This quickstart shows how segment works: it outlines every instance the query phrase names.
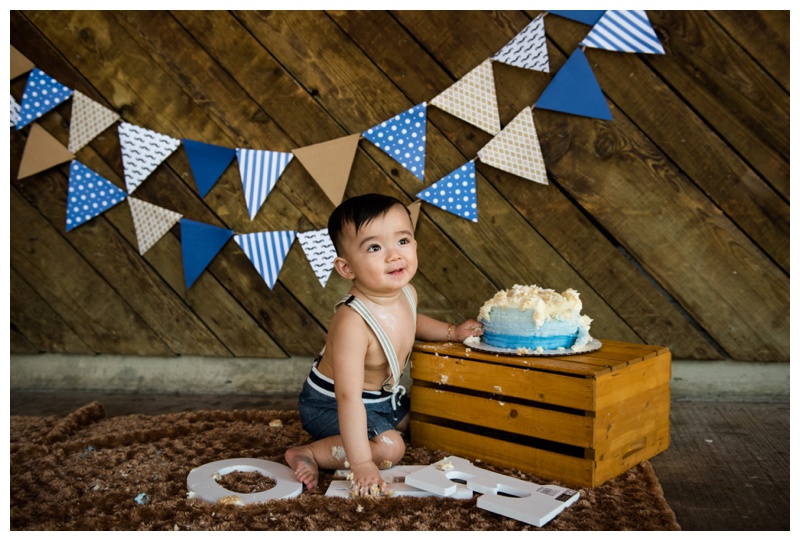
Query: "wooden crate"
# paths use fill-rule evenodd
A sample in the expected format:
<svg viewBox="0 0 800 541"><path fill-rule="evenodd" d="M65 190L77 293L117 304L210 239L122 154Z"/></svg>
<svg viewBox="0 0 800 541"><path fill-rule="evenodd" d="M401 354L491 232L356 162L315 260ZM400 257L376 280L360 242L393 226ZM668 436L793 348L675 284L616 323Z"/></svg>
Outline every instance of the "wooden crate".
<svg viewBox="0 0 800 541"><path fill-rule="evenodd" d="M579 355L548 357L501 355L481 352L458 343L417 343L411 356L412 398L411 442L415 445L444 450L464 458L517 469L571 486L595 487L665 450L669 444L669 424L671 352L664 347L600 340L603 344L599 351Z"/></svg>

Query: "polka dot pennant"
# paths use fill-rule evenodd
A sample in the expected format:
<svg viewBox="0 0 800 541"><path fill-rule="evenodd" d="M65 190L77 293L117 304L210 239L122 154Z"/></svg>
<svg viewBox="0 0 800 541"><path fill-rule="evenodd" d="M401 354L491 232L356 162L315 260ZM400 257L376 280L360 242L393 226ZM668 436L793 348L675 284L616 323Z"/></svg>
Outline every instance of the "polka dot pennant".
<svg viewBox="0 0 800 541"><path fill-rule="evenodd" d="M18 130L37 119L69 98L73 91L37 68L34 68L29 75L22 98L20 109L20 116L16 126Z"/></svg>
<svg viewBox="0 0 800 541"><path fill-rule="evenodd" d="M419 192L417 197L446 211L473 222L478 222L476 181L474 160L459 167L428 188Z"/></svg>
<svg viewBox="0 0 800 541"><path fill-rule="evenodd" d="M426 140L427 103L423 102L394 117L375 126L364 132L363 136L381 149L412 173L421 181L424 179Z"/></svg>
<svg viewBox="0 0 800 541"><path fill-rule="evenodd" d="M121 189L76 160L73 160L70 165L70 172L67 199L66 231L70 231L111 208L125 199L127 194Z"/></svg>

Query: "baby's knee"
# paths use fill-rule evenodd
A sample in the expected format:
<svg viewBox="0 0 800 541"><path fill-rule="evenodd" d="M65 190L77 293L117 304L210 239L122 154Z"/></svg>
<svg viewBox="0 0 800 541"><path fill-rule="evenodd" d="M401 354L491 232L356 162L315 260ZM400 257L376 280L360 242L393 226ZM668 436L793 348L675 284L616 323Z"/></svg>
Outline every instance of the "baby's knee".
<svg viewBox="0 0 800 541"><path fill-rule="evenodd" d="M391 430L378 435L373 441L379 445L381 460L388 460L393 463L399 462L405 454L406 446L402 437L397 431Z"/></svg>

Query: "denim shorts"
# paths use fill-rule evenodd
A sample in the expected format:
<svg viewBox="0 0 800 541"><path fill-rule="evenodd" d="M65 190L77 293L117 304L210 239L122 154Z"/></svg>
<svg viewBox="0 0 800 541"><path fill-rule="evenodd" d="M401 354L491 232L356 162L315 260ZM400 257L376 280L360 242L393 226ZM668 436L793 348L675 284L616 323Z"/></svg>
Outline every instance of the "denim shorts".
<svg viewBox="0 0 800 541"><path fill-rule="evenodd" d="M315 388L306 379L299 397L299 411L303 428L316 440L340 434L337 402L335 398L324 394ZM393 410L391 397L375 402L370 401L364 403L367 419L367 438L372 439L384 432L395 429L398 424L410 412L410 400L406 395L402 395L397 398L397 405Z"/></svg>

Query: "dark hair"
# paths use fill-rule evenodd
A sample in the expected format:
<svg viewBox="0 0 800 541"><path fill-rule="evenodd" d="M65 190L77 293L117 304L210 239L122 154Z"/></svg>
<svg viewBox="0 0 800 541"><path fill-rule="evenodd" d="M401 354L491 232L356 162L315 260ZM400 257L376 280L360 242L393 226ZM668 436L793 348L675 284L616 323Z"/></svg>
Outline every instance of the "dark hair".
<svg viewBox="0 0 800 541"><path fill-rule="evenodd" d="M408 212L410 219L410 213L405 205L395 197L374 193L351 197L339 205L331 214L328 221L328 232L338 255L342 254L341 244L342 232L345 225L349 223L353 224L357 233L361 227L371 222L376 218L385 214L394 206L399 205Z"/></svg>

